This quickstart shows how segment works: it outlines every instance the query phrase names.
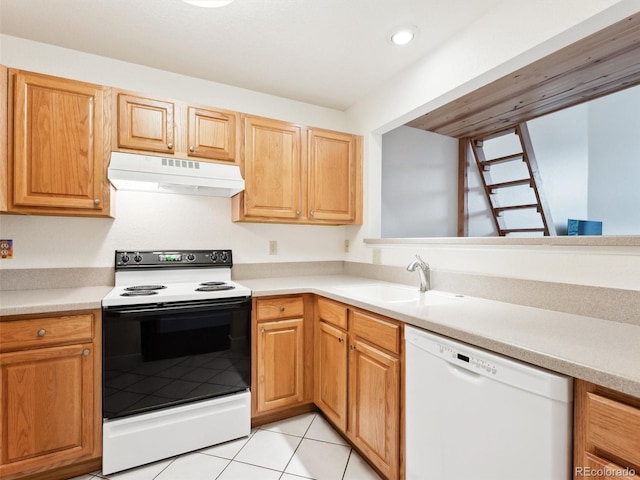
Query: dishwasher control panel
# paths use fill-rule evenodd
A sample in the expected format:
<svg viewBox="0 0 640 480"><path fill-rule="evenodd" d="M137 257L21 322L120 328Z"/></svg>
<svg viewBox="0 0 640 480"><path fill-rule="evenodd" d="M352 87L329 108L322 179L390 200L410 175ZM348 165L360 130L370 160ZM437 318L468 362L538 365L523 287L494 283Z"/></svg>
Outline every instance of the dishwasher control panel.
<svg viewBox="0 0 640 480"><path fill-rule="evenodd" d="M491 373L495 375L497 371L496 365L483 359L476 357L464 354L457 350L449 346L441 344L438 344L439 351L442 356L451 358L455 362L464 362L470 366Z"/></svg>

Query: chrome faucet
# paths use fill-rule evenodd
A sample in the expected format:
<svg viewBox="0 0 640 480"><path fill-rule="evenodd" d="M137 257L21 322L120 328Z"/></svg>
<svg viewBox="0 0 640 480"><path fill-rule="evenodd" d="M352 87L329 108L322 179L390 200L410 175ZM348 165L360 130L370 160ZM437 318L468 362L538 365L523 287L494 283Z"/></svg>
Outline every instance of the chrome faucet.
<svg viewBox="0 0 640 480"><path fill-rule="evenodd" d="M412 261L407 267L407 270L411 272L418 270L420 278L420 291L425 292L430 289L430 268L428 264L422 260L420 256L416 254L416 260Z"/></svg>

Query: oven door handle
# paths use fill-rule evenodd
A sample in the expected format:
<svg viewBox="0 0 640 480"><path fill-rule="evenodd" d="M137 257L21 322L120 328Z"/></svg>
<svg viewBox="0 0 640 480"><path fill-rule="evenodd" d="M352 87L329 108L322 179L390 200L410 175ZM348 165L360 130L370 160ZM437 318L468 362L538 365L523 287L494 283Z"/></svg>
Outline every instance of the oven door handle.
<svg viewBox="0 0 640 480"><path fill-rule="evenodd" d="M203 311L203 310L216 311L226 309L235 309L239 307L248 306L252 305L249 297L239 300L191 304L186 303L176 304L151 304L143 306L127 307L107 307L110 316L117 316L121 317L128 316L156 315L160 313L171 312L189 313Z"/></svg>

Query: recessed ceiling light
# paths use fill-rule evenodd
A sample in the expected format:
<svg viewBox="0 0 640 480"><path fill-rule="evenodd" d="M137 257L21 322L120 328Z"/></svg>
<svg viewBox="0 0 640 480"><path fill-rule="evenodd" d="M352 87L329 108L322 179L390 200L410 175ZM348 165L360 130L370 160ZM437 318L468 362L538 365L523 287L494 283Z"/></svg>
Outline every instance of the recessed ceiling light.
<svg viewBox="0 0 640 480"><path fill-rule="evenodd" d="M234 0L183 0L185 3L196 6L200 7L209 8L216 8L225 6L231 3Z"/></svg>
<svg viewBox="0 0 640 480"><path fill-rule="evenodd" d="M411 42L415 38L417 27L409 26L404 27L400 27L392 31L390 35L389 39L392 44L400 46L405 45Z"/></svg>

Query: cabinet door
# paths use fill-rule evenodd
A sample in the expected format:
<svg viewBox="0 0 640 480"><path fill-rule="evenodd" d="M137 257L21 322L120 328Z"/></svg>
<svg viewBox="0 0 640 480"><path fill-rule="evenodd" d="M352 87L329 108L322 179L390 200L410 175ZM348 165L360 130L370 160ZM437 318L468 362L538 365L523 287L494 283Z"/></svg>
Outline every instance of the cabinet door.
<svg viewBox="0 0 640 480"><path fill-rule="evenodd" d="M321 321L317 321L315 344L315 372L314 399L315 403L335 425L343 431L347 430L347 334L341 330Z"/></svg>
<svg viewBox="0 0 640 480"><path fill-rule="evenodd" d="M356 139L353 135L319 130L309 130L308 137L309 176L308 181L309 200L308 209L309 217L318 220L342 222L350 222L356 220L356 189L357 185L356 154Z"/></svg>
<svg viewBox="0 0 640 480"><path fill-rule="evenodd" d="M303 318L288 320L283 320L259 323L257 338L257 413L263 413L270 410L293 405L304 401L304 343Z"/></svg>
<svg viewBox="0 0 640 480"><path fill-rule="evenodd" d="M399 389L400 363L397 358L352 337L350 348L349 372L349 425L347 435L378 468L390 479L398 479L399 469L400 422L400 393Z"/></svg>
<svg viewBox="0 0 640 480"><path fill-rule="evenodd" d="M175 151L174 139L175 105L171 102L118 93L118 127L117 131L118 141L118 147L122 148L154 152L171 153Z"/></svg>
<svg viewBox="0 0 640 480"><path fill-rule="evenodd" d="M244 164L245 187L244 198L244 214L248 216L295 219L301 215L303 207L302 202L303 191L302 186L302 127L268 119L246 116L244 126L244 147L245 151Z"/></svg>
<svg viewBox="0 0 640 480"><path fill-rule="evenodd" d="M12 180L13 186L12 211L34 212L42 207L51 209L62 208L80 211L79 213L93 215L108 214L108 201L109 189L105 182L106 149L104 141L104 92L101 86L26 72L16 71L13 77L13 159Z"/></svg>
<svg viewBox="0 0 640 480"><path fill-rule="evenodd" d="M95 419L101 413L94 410L94 365L96 354L91 343L68 346L45 348L0 354L0 373L2 393L0 404L0 477L11 475L18 472L45 470L78 460L89 459L99 449Z"/></svg>
<svg viewBox="0 0 640 480"><path fill-rule="evenodd" d="M187 111L188 151L188 156L233 162L236 160L236 114L229 112L224 112L208 109L188 107Z"/></svg>

